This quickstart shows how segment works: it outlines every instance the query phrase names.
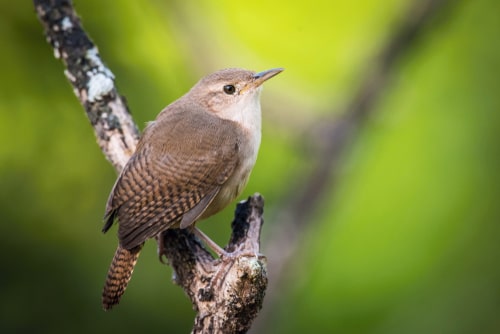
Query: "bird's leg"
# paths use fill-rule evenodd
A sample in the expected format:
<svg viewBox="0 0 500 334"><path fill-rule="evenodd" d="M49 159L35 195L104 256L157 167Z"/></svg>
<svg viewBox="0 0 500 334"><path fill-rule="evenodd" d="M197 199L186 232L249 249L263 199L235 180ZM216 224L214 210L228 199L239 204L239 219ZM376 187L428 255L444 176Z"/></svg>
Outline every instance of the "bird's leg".
<svg viewBox="0 0 500 334"><path fill-rule="evenodd" d="M212 240L203 232L195 226L192 230L192 232L208 246L219 258L232 258L231 253L229 253L222 248L216 243Z"/></svg>

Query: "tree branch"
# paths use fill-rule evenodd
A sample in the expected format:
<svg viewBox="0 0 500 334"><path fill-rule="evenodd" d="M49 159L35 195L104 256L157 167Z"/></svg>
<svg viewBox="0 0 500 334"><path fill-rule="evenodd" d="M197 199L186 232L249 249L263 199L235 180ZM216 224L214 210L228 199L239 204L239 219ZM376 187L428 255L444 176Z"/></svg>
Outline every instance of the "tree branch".
<svg viewBox="0 0 500 334"><path fill-rule="evenodd" d="M230 261L224 260L215 260L186 230L169 230L165 233L164 246L170 263L176 272L175 280L186 292L191 300L197 312L193 333L244 333L249 330L251 322L257 315L261 307L267 285L267 275L265 267L265 258L259 254L259 244L260 232L262 224L263 199L260 195L256 194L244 202L238 203L235 218L232 224L233 232L226 251L241 255Z"/></svg>
<svg viewBox="0 0 500 334"><path fill-rule="evenodd" d="M41 1L35 0L34 3L37 15L44 28L48 43L53 47L55 57L62 60L65 66L65 74L72 86L75 94L84 108L89 119L94 129L98 144L106 157L118 171L122 169L135 149L139 136L139 132L129 112L125 101L118 93L114 83L114 75L104 64L101 59L97 48L86 34L82 27L79 19L73 8L71 1L63 0Z"/></svg>
<svg viewBox="0 0 500 334"><path fill-rule="evenodd" d="M212 255L204 249L194 235L185 230L172 229L167 231L159 241L164 243L164 252L175 272L175 282L182 287L191 300L197 313L192 333L245 333L261 308L267 284L266 259L259 252L264 200L260 195L256 194L238 205L232 227L232 235L226 250L234 255L228 259L214 259ZM129 112L125 101L118 93L114 83L115 76L104 64L97 49L84 30L70 0L33 0L37 15L44 28L48 43L53 47L55 57L62 60L65 66L65 74L73 88L76 95L84 108L96 135L98 144L106 157L118 172L122 169L135 149L139 136L139 132Z"/></svg>

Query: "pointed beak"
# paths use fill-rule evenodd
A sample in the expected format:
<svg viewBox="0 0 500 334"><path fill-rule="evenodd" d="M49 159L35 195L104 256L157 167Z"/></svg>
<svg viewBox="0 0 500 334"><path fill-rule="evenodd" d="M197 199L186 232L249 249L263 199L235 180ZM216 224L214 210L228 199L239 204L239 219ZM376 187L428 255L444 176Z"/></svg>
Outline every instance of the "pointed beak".
<svg viewBox="0 0 500 334"><path fill-rule="evenodd" d="M260 86L266 81L271 78L280 73L285 69L283 68L275 68L273 69L272 69L260 72L253 75L253 80L240 90L240 94L252 88L254 89Z"/></svg>
<svg viewBox="0 0 500 334"><path fill-rule="evenodd" d="M253 87L257 87L264 83L264 82L280 73L285 69L283 68L276 68L268 70L257 73L253 76L255 80L253 82Z"/></svg>

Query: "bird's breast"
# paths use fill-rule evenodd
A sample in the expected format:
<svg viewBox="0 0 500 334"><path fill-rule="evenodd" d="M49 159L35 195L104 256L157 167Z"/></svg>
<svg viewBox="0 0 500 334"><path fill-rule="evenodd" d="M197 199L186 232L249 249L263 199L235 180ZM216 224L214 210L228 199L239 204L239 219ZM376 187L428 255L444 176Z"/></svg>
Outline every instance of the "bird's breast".
<svg viewBox="0 0 500 334"><path fill-rule="evenodd" d="M245 131L245 136L239 145L238 156L239 163L236 166L232 174L223 185L213 201L204 213L201 218L206 218L222 210L241 194L245 187L249 179L252 170L255 164L257 157L260 144L260 131Z"/></svg>

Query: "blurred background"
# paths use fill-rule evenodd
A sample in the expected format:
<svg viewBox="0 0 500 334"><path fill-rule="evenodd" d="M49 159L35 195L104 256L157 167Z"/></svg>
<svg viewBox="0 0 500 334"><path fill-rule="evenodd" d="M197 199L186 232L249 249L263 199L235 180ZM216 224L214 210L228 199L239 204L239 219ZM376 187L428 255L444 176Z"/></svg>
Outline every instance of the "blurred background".
<svg viewBox="0 0 500 334"><path fill-rule="evenodd" d="M267 83L263 94L263 141L257 165L242 198L260 191L266 200L262 250L269 260L270 285L264 306L251 331L259 333L500 333L500 73L500 3L496 0L457 1L386 0L330 1L217 1L120 1L74 0L75 6L89 35L98 46L103 59L116 76L116 83L140 128L169 103L184 93L201 77L225 66L259 70L282 66L287 70ZM63 72L63 65L54 58L30 1L15 2L0 0L0 255L0 332L5 333L119 333L154 332L189 333L194 313L182 290L171 282L172 270L158 262L155 242L148 242L120 305L107 314L101 310L100 293L117 242L115 229L105 235L100 234L105 202L117 175L96 144L93 131ZM234 205L200 227L222 245L228 240Z"/></svg>

